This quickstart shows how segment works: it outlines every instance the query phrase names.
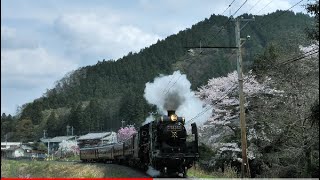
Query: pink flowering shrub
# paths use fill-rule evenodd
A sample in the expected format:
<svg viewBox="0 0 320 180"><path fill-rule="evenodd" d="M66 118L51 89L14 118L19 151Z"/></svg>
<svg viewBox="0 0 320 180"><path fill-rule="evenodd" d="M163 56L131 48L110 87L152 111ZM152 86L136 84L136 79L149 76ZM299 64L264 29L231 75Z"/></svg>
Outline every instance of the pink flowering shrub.
<svg viewBox="0 0 320 180"><path fill-rule="evenodd" d="M131 125L127 126L123 128L121 128L119 129L117 134L118 142L122 142L128 139L133 136L133 135L137 133L136 129L132 126Z"/></svg>

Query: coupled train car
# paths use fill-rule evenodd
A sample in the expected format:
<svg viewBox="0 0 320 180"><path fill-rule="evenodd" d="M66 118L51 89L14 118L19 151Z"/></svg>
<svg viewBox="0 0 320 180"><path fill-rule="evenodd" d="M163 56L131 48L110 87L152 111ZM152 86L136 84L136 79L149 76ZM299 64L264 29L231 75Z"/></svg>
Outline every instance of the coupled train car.
<svg viewBox="0 0 320 180"><path fill-rule="evenodd" d="M100 147L82 148L80 150L80 160L87 162L114 162L122 164L127 164L131 166L143 168L145 170L151 167L159 171L163 177L173 176L178 175L186 178L187 170L193 166L194 162L198 160L199 156L198 147L198 135L196 123L191 124L191 134L188 135L185 126L185 119L176 115L174 111L168 111L168 115L163 116L159 119L146 124L139 128L138 132L129 139L124 142Z"/></svg>

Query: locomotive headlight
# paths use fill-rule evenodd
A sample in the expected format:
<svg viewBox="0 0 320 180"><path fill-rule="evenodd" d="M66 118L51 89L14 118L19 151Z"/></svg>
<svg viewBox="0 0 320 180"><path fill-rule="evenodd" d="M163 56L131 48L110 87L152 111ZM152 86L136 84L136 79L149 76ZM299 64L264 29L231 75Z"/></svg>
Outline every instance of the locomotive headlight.
<svg viewBox="0 0 320 180"><path fill-rule="evenodd" d="M170 116L171 121L177 121L178 118L177 115L173 114Z"/></svg>

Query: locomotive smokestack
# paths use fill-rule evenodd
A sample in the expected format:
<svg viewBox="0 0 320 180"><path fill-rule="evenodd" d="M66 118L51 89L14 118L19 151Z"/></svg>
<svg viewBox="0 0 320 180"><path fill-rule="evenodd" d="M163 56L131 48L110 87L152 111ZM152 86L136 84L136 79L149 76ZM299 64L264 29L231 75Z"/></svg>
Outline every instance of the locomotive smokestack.
<svg viewBox="0 0 320 180"><path fill-rule="evenodd" d="M168 116L172 116L170 115L175 114L175 110L167 110L168 112Z"/></svg>

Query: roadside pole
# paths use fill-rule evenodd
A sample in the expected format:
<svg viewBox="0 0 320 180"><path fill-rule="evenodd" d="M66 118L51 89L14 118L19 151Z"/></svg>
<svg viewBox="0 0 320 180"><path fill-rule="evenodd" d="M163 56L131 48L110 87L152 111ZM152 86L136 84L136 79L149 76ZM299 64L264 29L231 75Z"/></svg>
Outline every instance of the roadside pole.
<svg viewBox="0 0 320 180"><path fill-rule="evenodd" d="M240 114L240 118L241 138L242 160L241 171L241 176L242 178L246 177L250 177L250 169L247 156L247 143L246 130L246 126L245 113L244 104L243 85L243 67L241 49L242 43L241 45L241 40L247 40L242 38L241 39L240 32L242 28L240 30L240 25L241 21L254 21L254 19L250 19L236 18L235 20L234 18L235 24L235 31L237 51L237 67L239 86L239 98Z"/></svg>

